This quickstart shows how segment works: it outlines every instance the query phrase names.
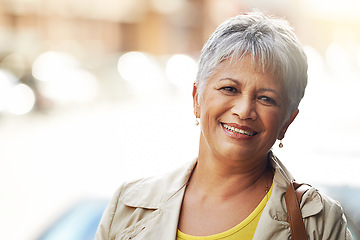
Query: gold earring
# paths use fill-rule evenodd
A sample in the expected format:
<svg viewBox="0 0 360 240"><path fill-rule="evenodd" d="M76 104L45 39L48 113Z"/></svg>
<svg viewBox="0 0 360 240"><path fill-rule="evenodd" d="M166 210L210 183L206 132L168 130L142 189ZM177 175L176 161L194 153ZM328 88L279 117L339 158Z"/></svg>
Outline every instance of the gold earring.
<svg viewBox="0 0 360 240"><path fill-rule="evenodd" d="M196 118L195 125L198 126L199 124L198 118Z"/></svg>
<svg viewBox="0 0 360 240"><path fill-rule="evenodd" d="M197 112L195 112L195 118L196 116L195 125L198 126L199 124L198 117L197 116Z"/></svg>
<svg viewBox="0 0 360 240"><path fill-rule="evenodd" d="M283 146L282 139L280 139L279 148L283 148L284 144Z"/></svg>

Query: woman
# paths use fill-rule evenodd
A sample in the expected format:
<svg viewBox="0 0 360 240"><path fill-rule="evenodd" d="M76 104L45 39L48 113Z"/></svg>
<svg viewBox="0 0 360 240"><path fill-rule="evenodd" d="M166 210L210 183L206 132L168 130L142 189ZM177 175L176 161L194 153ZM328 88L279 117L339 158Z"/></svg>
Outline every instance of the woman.
<svg viewBox="0 0 360 240"><path fill-rule="evenodd" d="M282 140L289 126L297 116L299 103L303 96L307 82L307 61L302 47L286 21L267 17L257 11L233 18L220 25L206 43L201 53L198 76L193 88L194 110L195 116L200 119L201 132L198 158L192 163L165 176L149 178L123 184L114 195L103 215L95 239L237 239L291 239L284 194L293 177L272 153L271 148L277 139ZM301 210L309 239L351 239L342 209L336 202L319 193L312 187L302 197Z"/></svg>

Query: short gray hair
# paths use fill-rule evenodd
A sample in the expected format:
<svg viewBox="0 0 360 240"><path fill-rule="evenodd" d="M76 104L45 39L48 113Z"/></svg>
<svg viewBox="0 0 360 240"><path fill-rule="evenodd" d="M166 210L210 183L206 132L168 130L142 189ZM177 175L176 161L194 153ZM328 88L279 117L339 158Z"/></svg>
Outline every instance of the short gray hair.
<svg viewBox="0 0 360 240"><path fill-rule="evenodd" d="M261 70L265 73L270 73L281 78L284 82L288 100L287 119L298 107L300 102L304 95L307 82L307 59L302 46L294 33L292 28L286 20L269 17L258 11L254 11L243 15L239 15L224 22L219 26L206 42L201 52L198 74L195 83L201 96L206 85L208 79L213 75L220 63L227 59L240 59L246 54L250 54L253 66Z"/></svg>

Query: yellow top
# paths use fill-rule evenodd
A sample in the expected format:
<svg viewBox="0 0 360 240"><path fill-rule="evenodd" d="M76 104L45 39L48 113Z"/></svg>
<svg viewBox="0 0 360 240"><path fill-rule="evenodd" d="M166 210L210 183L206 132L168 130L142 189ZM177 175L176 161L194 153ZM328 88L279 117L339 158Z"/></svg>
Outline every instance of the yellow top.
<svg viewBox="0 0 360 240"><path fill-rule="evenodd" d="M207 236L193 236L183 233L178 229L177 236L177 240L219 240L217 239L225 240L252 239L256 229L259 220L261 215L272 192L272 185L270 190L251 214L245 219L240 223L234 227L224 232L218 234Z"/></svg>

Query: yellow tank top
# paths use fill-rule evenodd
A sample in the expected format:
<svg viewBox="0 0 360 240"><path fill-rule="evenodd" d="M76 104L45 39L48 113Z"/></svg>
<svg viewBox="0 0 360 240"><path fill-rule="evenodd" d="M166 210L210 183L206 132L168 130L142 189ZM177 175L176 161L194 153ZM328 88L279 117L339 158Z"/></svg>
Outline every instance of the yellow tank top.
<svg viewBox="0 0 360 240"><path fill-rule="evenodd" d="M225 240L236 240L241 239L243 240L252 239L256 229L259 220L264 208L265 208L267 202L271 195L272 191L272 185L270 190L260 203L250 215L240 223L234 227L224 232L218 234L207 236L193 236L183 233L178 229L177 236L177 240L220 240L218 239Z"/></svg>

